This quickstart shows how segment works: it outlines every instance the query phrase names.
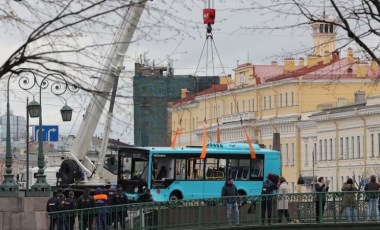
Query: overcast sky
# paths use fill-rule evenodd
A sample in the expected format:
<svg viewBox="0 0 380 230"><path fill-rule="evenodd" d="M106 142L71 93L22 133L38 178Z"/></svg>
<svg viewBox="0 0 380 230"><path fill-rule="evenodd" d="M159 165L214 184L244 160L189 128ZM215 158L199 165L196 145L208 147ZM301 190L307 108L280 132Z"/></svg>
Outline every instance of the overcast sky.
<svg viewBox="0 0 380 230"><path fill-rule="evenodd" d="M273 17L263 16L257 12L247 11L237 11L233 9L250 8L250 1L234 0L215 1L216 15L216 22L213 26L214 41L222 63L215 59L216 75L223 74L222 65L225 69L227 74L232 74L232 69L236 67L237 63L241 64L249 61L255 64L269 64L273 59L282 62L282 58L312 45L311 29L306 27L290 31L256 31L243 29L249 27L262 25L288 23L284 21L272 21ZM163 12L168 11L189 22L185 25L173 22L173 28L164 28L154 34L158 38L162 37L163 41L154 41L140 40L131 44L127 53L125 64L127 78L120 80L123 87L119 92L126 96L131 95L131 74L134 70L134 62L139 55L145 53L146 58L158 65L166 65L168 55L173 61L175 74L194 74L205 40L206 28L202 20L202 10L205 4L200 1L189 1L185 4L177 0L156 1L146 3L152 7L163 7ZM58 124L62 135L75 134L89 100L85 101L76 99L74 94L69 101L75 112L73 122L67 123L62 123L59 118L59 110L62 106L62 102L56 100L51 93L43 93L43 111L44 123L49 125ZM133 142L132 109L131 101L122 100L118 115L113 127L125 127L112 133L110 138L120 138L127 142ZM10 31L0 36L1 64L23 42L23 38ZM15 115L25 116L25 105L26 95L15 86L12 91L16 92L10 96L11 109ZM5 90L1 90L0 105L0 115L5 114L6 109ZM206 61L204 53L197 75L206 75L205 65ZM99 136L104 131L101 123L96 131ZM148 11L144 11L142 20L149 20ZM208 75L212 74L212 70L207 70ZM178 34L175 30L183 31ZM36 119L31 122L38 123ZM150 32L143 28L144 32Z"/></svg>

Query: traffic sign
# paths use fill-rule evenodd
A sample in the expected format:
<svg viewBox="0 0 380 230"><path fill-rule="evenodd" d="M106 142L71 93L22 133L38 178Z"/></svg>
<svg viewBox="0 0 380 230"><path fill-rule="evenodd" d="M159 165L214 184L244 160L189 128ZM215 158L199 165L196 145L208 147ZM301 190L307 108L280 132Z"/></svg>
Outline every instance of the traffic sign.
<svg viewBox="0 0 380 230"><path fill-rule="evenodd" d="M58 141L58 139L59 129L57 125L53 125L49 126L42 126L42 133L43 141ZM35 139L37 141L38 141L39 127L37 124L34 129Z"/></svg>

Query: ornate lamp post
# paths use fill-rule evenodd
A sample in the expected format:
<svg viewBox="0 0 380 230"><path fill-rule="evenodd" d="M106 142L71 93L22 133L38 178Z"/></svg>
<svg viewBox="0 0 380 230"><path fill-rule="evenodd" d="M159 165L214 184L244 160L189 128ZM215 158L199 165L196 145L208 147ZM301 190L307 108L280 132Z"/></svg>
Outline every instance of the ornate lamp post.
<svg viewBox="0 0 380 230"><path fill-rule="evenodd" d="M39 85L35 78L34 79L37 84L39 88L39 104L33 100L28 106L32 118L32 113L33 114L39 117L38 143L38 162L37 164L39 169L36 178L36 183L31 186L31 196L49 196L51 191L51 187L46 181L46 175L44 175L45 158L43 153L42 118L42 89L48 88L49 84L48 78L53 76L60 78L60 81L56 81L52 84L50 89L53 94L60 96L65 93L67 89L73 92L77 92L79 88L75 86L68 85L67 81L61 75L49 74L43 78L43 79ZM69 106L65 105L61 110L61 114L64 121L70 121L72 114L72 110Z"/></svg>
<svg viewBox="0 0 380 230"><path fill-rule="evenodd" d="M43 151L42 121L42 109L41 105L42 99L42 90L49 87L48 77L55 77L50 88L51 92L57 96L60 96L65 93L68 89L72 92L76 92L80 89L78 87L73 85L69 85L63 76L56 74L50 74L45 76L39 84L34 73L29 71L24 71L32 74L34 76L31 78L26 76L22 76L19 81L19 85L23 90L27 91L37 85L39 89L39 103L34 100L27 105L27 110L32 118L35 117L39 117L38 146L38 166L39 170L36 176L36 183L31 186L31 191L29 194L32 196L49 196L51 192L51 187L46 181L46 175L44 175L45 159ZM18 186L14 183L13 176L11 173L11 164L12 156L10 152L10 134L9 111L9 77L8 82L8 100L7 107L8 111L7 132L9 132L9 139L7 133L7 146L9 140L9 146L10 164L5 163L7 168L6 173L7 173L4 177L4 181L7 182L7 178L9 180L8 184L12 183L8 177L12 177L11 178L13 182L17 187L18 192ZM72 114L72 110L69 106L65 105L61 110L61 114L64 121L70 121ZM9 161L6 155L6 162ZM8 168L10 168L10 172L8 173ZM14 188L9 185L8 187ZM8 150L7 153L8 156Z"/></svg>
<svg viewBox="0 0 380 230"><path fill-rule="evenodd" d="M7 115L6 120L7 118L6 135L6 147L5 164L6 168L5 171L4 180L2 185L0 185L0 196L18 196L19 188L15 181L14 180L14 176L12 173L12 159L11 144L10 123L10 119L9 98L9 90L10 80L13 75L10 75L8 79L7 86Z"/></svg>

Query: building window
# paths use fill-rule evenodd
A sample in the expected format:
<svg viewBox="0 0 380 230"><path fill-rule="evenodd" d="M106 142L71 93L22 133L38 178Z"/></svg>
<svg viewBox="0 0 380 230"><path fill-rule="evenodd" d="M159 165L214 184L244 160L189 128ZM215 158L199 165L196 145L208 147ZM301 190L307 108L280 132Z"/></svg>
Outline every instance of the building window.
<svg viewBox="0 0 380 230"><path fill-rule="evenodd" d="M344 150L343 149L344 144L343 143L343 138L340 138L340 159L343 159Z"/></svg>
<svg viewBox="0 0 380 230"><path fill-rule="evenodd" d="M322 140L320 140L319 143L319 154L320 158L319 156L320 159L318 160L322 161L323 160L322 156L323 158L322 148L323 150L322 146L323 148L322 144Z"/></svg>
<svg viewBox="0 0 380 230"><path fill-rule="evenodd" d="M378 135L378 157L380 157L380 132Z"/></svg>
<svg viewBox="0 0 380 230"><path fill-rule="evenodd" d="M355 144L353 135L351 138L351 150L352 158L355 158L355 145L353 144Z"/></svg>
<svg viewBox="0 0 380 230"><path fill-rule="evenodd" d="M294 92L292 92L291 95L291 106L294 106Z"/></svg>
<svg viewBox="0 0 380 230"><path fill-rule="evenodd" d="M374 134L371 134L371 157L375 157L374 148Z"/></svg>
<svg viewBox="0 0 380 230"><path fill-rule="evenodd" d="M264 95L263 100L263 109L266 110L266 98Z"/></svg>
<svg viewBox="0 0 380 230"><path fill-rule="evenodd" d="M360 136L357 136L357 157L360 158L361 158L360 147Z"/></svg>
<svg viewBox="0 0 380 230"><path fill-rule="evenodd" d="M232 116L233 113L233 103L231 101L230 106L230 110Z"/></svg>
<svg viewBox="0 0 380 230"><path fill-rule="evenodd" d="M330 160L333 160L333 142L331 138L329 139L330 145L329 144L330 149Z"/></svg>
<svg viewBox="0 0 380 230"><path fill-rule="evenodd" d="M289 147L287 142L285 146L286 146L286 165L289 165Z"/></svg>
<svg viewBox="0 0 380 230"><path fill-rule="evenodd" d="M346 150L345 159L348 159L349 157L349 151L350 153L349 148L349 137L346 137Z"/></svg>
<svg viewBox="0 0 380 230"><path fill-rule="evenodd" d="M291 143L291 165L294 166L295 160L295 148L294 143Z"/></svg>
<svg viewBox="0 0 380 230"><path fill-rule="evenodd" d="M248 100L248 110L250 113L251 109L251 102L252 101Z"/></svg>
<svg viewBox="0 0 380 230"><path fill-rule="evenodd" d="M271 101L271 96L269 96L268 101L269 105L268 106L270 110L272 108Z"/></svg>
<svg viewBox="0 0 380 230"><path fill-rule="evenodd" d="M192 118L192 130L195 130L195 118Z"/></svg>
<svg viewBox="0 0 380 230"><path fill-rule="evenodd" d="M255 99L252 99L252 111L255 111Z"/></svg>
<svg viewBox="0 0 380 230"><path fill-rule="evenodd" d="M308 165L308 145L309 144L305 143L304 152L305 150L304 155L304 161L305 165Z"/></svg>
<svg viewBox="0 0 380 230"><path fill-rule="evenodd" d="M285 93L285 107L289 106L288 105L288 93Z"/></svg>
<svg viewBox="0 0 380 230"><path fill-rule="evenodd" d="M324 148L325 158L326 162L328 159L328 155L327 151L328 147L327 143L327 139L324 139Z"/></svg>
<svg viewBox="0 0 380 230"><path fill-rule="evenodd" d="M281 93L280 96L280 107L283 107L283 98Z"/></svg>
<svg viewBox="0 0 380 230"><path fill-rule="evenodd" d="M318 144L314 143L313 151L312 152L313 156L312 157L313 163L314 165L317 161L316 156L317 145Z"/></svg>

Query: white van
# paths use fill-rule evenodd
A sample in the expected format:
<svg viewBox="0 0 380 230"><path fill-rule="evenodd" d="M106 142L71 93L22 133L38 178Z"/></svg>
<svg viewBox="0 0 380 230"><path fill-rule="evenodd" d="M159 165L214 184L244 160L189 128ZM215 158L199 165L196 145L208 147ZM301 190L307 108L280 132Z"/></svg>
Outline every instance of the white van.
<svg viewBox="0 0 380 230"><path fill-rule="evenodd" d="M60 167L49 167L44 170L44 174L46 175L46 180L49 185L53 187L55 187L57 182L57 177L56 177L58 170L59 172ZM38 167L32 167L34 168L29 168L29 190L36 181L36 176L38 173ZM21 177L18 183L20 187L21 190L25 190L26 188L26 182L27 178L26 169L23 169L21 172Z"/></svg>

